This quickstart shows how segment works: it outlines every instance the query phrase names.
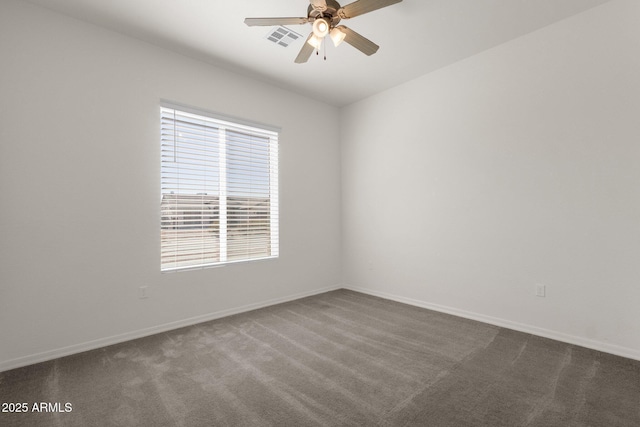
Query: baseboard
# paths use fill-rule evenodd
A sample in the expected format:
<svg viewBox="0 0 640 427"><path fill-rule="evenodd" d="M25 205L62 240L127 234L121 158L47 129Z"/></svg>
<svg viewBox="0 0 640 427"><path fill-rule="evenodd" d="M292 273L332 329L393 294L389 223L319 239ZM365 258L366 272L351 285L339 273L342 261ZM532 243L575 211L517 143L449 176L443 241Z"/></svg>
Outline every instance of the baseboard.
<svg viewBox="0 0 640 427"><path fill-rule="evenodd" d="M241 313L303 298L342 288L337 284L336 286L319 289L312 291L290 295L285 297L277 298L229 309L206 314L151 327L73 345L35 354L0 362L0 372L51 360L62 357L108 346L160 333Z"/></svg>
<svg viewBox="0 0 640 427"><path fill-rule="evenodd" d="M510 321L505 319L498 318L445 306L430 303L423 301L359 287L344 285L342 288L378 297L456 316L530 334L584 347L603 352L635 360L640 360L640 351L635 349L610 344L562 333L555 331Z"/></svg>
<svg viewBox="0 0 640 427"><path fill-rule="evenodd" d="M481 322L572 344L640 361L640 351L633 349L583 338L498 318L414 299L379 291L347 285L341 286L335 286L273 299L198 316L113 336L90 341L18 358L0 362L0 372L38 363L115 344L213 320L310 296L319 294L342 288L378 297Z"/></svg>

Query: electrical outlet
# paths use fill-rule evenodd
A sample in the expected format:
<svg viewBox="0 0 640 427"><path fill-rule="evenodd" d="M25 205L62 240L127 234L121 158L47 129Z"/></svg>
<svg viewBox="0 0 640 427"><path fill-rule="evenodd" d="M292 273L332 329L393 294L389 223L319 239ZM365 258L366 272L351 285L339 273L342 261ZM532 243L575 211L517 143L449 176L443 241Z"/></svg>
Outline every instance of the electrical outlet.
<svg viewBox="0 0 640 427"><path fill-rule="evenodd" d="M141 299L148 298L148 286L143 286L139 287L139 298Z"/></svg>
<svg viewBox="0 0 640 427"><path fill-rule="evenodd" d="M545 297L546 295L546 289L545 285L538 284L537 286L536 284L536 296L541 297Z"/></svg>

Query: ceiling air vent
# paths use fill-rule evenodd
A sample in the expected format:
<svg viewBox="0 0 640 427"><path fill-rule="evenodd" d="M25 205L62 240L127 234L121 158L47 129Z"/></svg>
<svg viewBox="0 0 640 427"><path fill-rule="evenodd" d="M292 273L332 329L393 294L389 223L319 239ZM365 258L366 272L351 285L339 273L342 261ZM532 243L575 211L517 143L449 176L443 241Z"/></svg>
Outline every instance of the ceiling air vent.
<svg viewBox="0 0 640 427"><path fill-rule="evenodd" d="M281 27L277 27L267 35L266 39L283 47L287 47L291 44L303 36L285 27L279 26Z"/></svg>

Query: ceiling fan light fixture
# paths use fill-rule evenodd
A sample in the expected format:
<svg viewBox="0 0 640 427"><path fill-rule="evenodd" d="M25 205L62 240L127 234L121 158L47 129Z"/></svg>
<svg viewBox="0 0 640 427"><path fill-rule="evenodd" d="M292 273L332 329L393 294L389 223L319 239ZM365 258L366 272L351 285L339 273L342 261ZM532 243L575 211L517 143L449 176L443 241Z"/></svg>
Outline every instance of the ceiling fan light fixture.
<svg viewBox="0 0 640 427"><path fill-rule="evenodd" d="M323 38L319 37L318 37L314 34L312 34L310 38L307 41L308 44L312 46L316 49L320 49L322 42Z"/></svg>
<svg viewBox="0 0 640 427"><path fill-rule="evenodd" d="M313 32L316 37L321 38L325 37L329 32L330 28L330 24L327 19L323 18L317 18L313 23Z"/></svg>
<svg viewBox="0 0 640 427"><path fill-rule="evenodd" d="M346 36L346 33L341 30L337 27L334 27L330 32L330 36L333 42L334 46L339 46L344 40Z"/></svg>

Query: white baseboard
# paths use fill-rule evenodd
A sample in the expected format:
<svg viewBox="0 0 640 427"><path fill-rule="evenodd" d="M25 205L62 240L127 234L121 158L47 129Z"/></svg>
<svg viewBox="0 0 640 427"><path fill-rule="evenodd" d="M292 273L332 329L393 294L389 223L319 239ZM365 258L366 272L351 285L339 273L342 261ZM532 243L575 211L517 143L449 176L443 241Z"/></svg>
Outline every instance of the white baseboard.
<svg viewBox="0 0 640 427"><path fill-rule="evenodd" d="M229 316L290 301L339 289L342 287L337 285L335 286L268 300L239 307L206 314L147 328L77 344L5 361L0 361L0 372L6 371L17 368L95 349L172 330Z"/></svg>
<svg viewBox="0 0 640 427"><path fill-rule="evenodd" d="M346 285L342 286L335 286L273 299L198 316L113 336L90 341L35 354L0 362L0 372L50 360L148 336L229 316L335 290L342 288L444 313L530 334L552 339L640 361L640 351L629 348L587 339L494 317L449 307L378 291Z"/></svg>
<svg viewBox="0 0 640 427"><path fill-rule="evenodd" d="M452 315L526 333L584 347L636 360L640 360L640 350L620 346L575 336L555 331L510 321L481 314L435 304L378 291L346 285L342 288L382 298Z"/></svg>

